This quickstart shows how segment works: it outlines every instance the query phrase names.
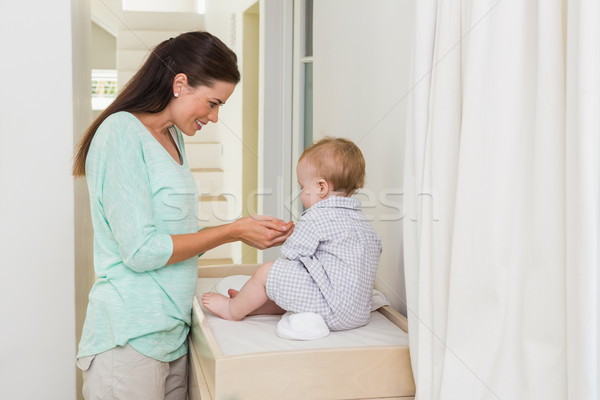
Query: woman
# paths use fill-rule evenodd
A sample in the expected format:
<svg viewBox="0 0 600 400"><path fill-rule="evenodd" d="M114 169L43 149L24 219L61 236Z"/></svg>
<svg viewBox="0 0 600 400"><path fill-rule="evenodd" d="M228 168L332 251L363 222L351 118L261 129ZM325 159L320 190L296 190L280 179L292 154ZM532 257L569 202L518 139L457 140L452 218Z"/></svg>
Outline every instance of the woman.
<svg viewBox="0 0 600 400"><path fill-rule="evenodd" d="M94 262L97 279L91 291L78 356L78 366L83 370L85 399L187 399L187 337L196 282L198 255L221 244L239 240L260 249L282 244L291 233L294 225L269 217L241 218L229 224L199 230L197 224L198 193L186 158L182 133L191 137L210 121L217 123L219 107L229 98L240 78L235 54L218 39L207 32L189 32L159 44L151 53L145 63L113 102L87 130L78 148L73 168L74 176L87 176L94 233Z"/></svg>

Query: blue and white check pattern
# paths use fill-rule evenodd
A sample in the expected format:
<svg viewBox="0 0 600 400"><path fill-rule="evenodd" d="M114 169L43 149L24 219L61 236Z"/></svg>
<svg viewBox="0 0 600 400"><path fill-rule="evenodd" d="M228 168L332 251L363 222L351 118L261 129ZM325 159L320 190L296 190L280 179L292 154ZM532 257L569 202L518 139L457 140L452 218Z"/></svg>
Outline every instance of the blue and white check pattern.
<svg viewBox="0 0 600 400"><path fill-rule="evenodd" d="M367 324L370 316L372 291L381 253L381 239L361 210L359 201L352 198L333 196L317 203L303 213L292 234L281 248L282 256L275 261L268 276L266 288L268 297L285 310L293 312L315 312L322 315L330 330L339 330L352 329Z"/></svg>

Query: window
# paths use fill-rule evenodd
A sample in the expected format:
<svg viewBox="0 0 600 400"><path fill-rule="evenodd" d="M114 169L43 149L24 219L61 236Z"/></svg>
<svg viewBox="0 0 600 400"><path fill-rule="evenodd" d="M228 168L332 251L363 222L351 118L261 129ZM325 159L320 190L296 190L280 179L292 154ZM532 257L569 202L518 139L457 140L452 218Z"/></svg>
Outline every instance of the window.
<svg viewBox="0 0 600 400"><path fill-rule="evenodd" d="M293 122L292 139L292 177L291 210L294 218L298 218L304 208L299 198L299 189L296 177L296 163L304 149L313 143L313 0L294 0L294 45L293 58L293 113L292 118Z"/></svg>
<svg viewBox="0 0 600 400"><path fill-rule="evenodd" d="M109 105L110 105L117 95L117 70L104 70L94 69L92 72L92 110L104 110Z"/></svg>
<svg viewBox="0 0 600 400"><path fill-rule="evenodd" d="M301 5L300 12L303 18L300 27L301 31L299 36L303 39L303 43L299 44L301 51L298 62L296 64L299 70L300 76L300 83L302 87L303 101L303 106L301 112L303 116L302 130L303 132L303 149L312 144L313 138L313 0L298 1Z"/></svg>

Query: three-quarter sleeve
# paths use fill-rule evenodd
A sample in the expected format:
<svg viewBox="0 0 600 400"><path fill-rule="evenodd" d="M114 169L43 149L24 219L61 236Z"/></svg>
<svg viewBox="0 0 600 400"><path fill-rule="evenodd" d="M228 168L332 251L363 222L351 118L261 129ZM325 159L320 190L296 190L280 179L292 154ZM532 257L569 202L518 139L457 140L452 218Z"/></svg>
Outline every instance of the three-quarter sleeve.
<svg viewBox="0 0 600 400"><path fill-rule="evenodd" d="M105 221L112 237L117 244L120 255L124 264L136 272L150 271L165 266L173 252L173 243L169 234L159 231L155 225L151 191L147 168L144 158L143 146L138 135L126 130L120 131L112 127L114 131L105 135L104 140L95 153L97 170L96 179L96 193Z"/></svg>

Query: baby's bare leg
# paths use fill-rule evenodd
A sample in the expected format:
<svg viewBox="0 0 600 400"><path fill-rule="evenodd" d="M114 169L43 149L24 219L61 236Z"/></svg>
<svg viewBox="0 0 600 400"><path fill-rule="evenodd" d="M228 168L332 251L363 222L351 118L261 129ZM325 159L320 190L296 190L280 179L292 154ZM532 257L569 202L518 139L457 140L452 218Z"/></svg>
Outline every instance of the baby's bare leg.
<svg viewBox="0 0 600 400"><path fill-rule="evenodd" d="M283 314L287 311L279 307L273 300L269 299L261 306L247 315L278 315ZM240 291L233 289L228 290L229 297L234 298Z"/></svg>
<svg viewBox="0 0 600 400"><path fill-rule="evenodd" d="M261 306L255 310L250 313L249 315L281 315L285 313L287 311L280 307L273 301L269 299Z"/></svg>
<svg viewBox="0 0 600 400"><path fill-rule="evenodd" d="M259 268L237 294L232 299L216 293L205 293L202 297L202 304L208 309L222 318L230 320L240 320L265 304L269 300L266 294L266 281L272 262L269 262L259 267Z"/></svg>

